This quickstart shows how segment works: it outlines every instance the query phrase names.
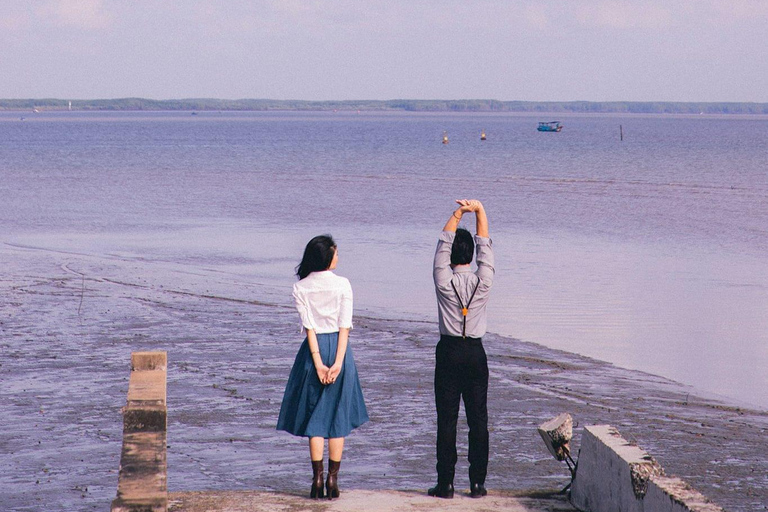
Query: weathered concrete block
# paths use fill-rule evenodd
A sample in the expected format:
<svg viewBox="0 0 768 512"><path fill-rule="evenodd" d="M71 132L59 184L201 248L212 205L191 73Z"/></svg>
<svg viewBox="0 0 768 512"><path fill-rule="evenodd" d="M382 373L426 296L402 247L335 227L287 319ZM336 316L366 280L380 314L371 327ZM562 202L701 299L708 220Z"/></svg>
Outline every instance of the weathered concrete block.
<svg viewBox="0 0 768 512"><path fill-rule="evenodd" d="M576 475L571 490L571 502L578 509L591 512L650 512L643 505L643 498L647 491L650 477L663 474L663 469L648 453L623 439L616 429L608 425L586 426L582 436Z"/></svg>
<svg viewBox="0 0 768 512"><path fill-rule="evenodd" d="M163 406L155 406L153 407L127 407L123 409L124 434L142 432L165 432L167 428L167 409Z"/></svg>
<svg viewBox="0 0 768 512"><path fill-rule="evenodd" d="M156 369L154 370L135 370L131 371L127 399L128 406L134 405L139 406L155 405L164 406L166 402L166 382L167 378L165 369Z"/></svg>
<svg viewBox="0 0 768 512"><path fill-rule="evenodd" d="M723 509L712 502L681 479L675 477L655 476L650 480L644 500L644 512L723 512Z"/></svg>
<svg viewBox="0 0 768 512"><path fill-rule="evenodd" d="M167 465L165 445L166 441L166 435L163 431L156 433L137 433L124 435L120 466L120 476L118 484L118 497L125 499L134 499L147 498L154 499L162 497L167 491Z"/></svg>
<svg viewBox="0 0 768 512"><path fill-rule="evenodd" d="M167 366L167 352L163 351L155 351L151 352L133 352L131 355L131 370L166 370Z"/></svg>
<svg viewBox="0 0 768 512"><path fill-rule="evenodd" d="M111 512L167 512L168 508L167 499L149 500L143 503L125 501L117 497L111 504Z"/></svg>
<svg viewBox="0 0 768 512"><path fill-rule="evenodd" d="M166 405L167 391L167 379L165 367L159 368L160 364L165 365L166 356L164 352L159 353L144 352L132 354L132 365L134 369L131 371L126 405L123 409L124 433L147 432L156 432L165 431L167 427L167 409ZM137 369L144 367L149 369Z"/></svg>
<svg viewBox="0 0 768 512"><path fill-rule="evenodd" d="M538 431L549 451L559 462L565 460L567 455L570 455L570 448L569 444L572 437L572 433L573 421L571 415L567 413L562 413L556 417L542 424L538 427Z"/></svg>
<svg viewBox="0 0 768 512"><path fill-rule="evenodd" d="M167 357L165 352L141 352L131 354L131 373L126 406L122 409L124 426L123 443L118 481L117 497L112 503L111 512L167 512L167 473L166 450L167 414L166 393L166 367Z"/></svg>

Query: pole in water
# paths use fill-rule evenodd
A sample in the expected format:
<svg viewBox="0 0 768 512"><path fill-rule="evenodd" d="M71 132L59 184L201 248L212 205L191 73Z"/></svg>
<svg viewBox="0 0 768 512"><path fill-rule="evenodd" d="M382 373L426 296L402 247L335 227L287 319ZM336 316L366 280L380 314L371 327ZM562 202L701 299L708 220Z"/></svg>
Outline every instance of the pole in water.
<svg viewBox="0 0 768 512"><path fill-rule="evenodd" d="M620 140L623 141L623 128L621 124L620 127Z"/></svg>

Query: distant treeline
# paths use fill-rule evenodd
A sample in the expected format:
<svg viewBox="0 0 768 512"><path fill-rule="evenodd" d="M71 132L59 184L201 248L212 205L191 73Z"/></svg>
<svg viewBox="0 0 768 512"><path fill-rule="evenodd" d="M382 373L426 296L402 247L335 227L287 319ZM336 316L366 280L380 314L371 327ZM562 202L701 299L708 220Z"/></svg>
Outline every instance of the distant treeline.
<svg viewBox="0 0 768 512"><path fill-rule="evenodd" d="M267 111L271 110L296 111L356 111L467 112L597 113L740 114L768 114L768 103L708 102L591 102L587 101L551 102L481 100L388 100L318 101L247 99L235 100L207 99L155 100L138 98L99 100L71 100L71 110L88 111ZM0 99L0 110L69 110L70 100L52 99Z"/></svg>

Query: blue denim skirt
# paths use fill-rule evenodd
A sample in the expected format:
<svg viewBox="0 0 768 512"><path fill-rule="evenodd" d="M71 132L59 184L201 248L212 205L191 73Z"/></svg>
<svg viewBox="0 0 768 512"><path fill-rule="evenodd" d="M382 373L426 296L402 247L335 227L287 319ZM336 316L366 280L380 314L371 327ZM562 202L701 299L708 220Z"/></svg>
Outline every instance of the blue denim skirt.
<svg viewBox="0 0 768 512"><path fill-rule="evenodd" d="M346 437L352 430L369 420L350 344L348 344L341 372L333 384L324 385L320 382L312 359L307 338L305 338L298 352L287 383L277 424L277 430L282 430L297 436L332 438ZM338 333L317 334L320 355L325 365L329 367L334 363L338 344Z"/></svg>

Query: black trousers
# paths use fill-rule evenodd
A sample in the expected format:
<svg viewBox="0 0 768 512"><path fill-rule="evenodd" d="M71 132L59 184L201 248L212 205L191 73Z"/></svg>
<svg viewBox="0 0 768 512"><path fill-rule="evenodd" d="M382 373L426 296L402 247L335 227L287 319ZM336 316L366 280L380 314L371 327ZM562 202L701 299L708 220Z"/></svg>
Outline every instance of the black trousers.
<svg viewBox="0 0 768 512"><path fill-rule="evenodd" d="M453 483L457 458L456 442L458 417L461 397L463 398L469 431L468 439L469 449L468 455L470 483L485 484L489 454L489 443L487 401L488 381L489 377L486 354L480 338L465 338L442 335L436 349L436 361L434 385L437 414L437 463L438 483L443 484Z"/></svg>

